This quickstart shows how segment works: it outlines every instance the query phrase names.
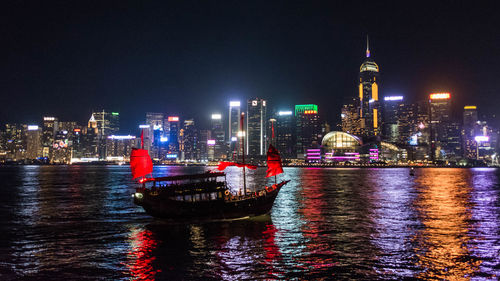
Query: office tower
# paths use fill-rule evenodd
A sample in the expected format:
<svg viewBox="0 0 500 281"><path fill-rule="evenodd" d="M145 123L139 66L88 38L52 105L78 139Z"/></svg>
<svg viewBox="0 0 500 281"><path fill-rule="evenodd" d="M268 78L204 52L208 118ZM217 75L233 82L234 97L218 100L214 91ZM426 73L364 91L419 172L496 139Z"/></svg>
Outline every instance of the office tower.
<svg viewBox="0 0 500 281"><path fill-rule="evenodd" d="M42 156L41 133L41 127L40 129L38 125L28 125L27 127L26 138L26 147L27 145L26 154L26 159L31 160L37 159L38 158Z"/></svg>
<svg viewBox="0 0 500 281"><path fill-rule="evenodd" d="M58 129L58 119L55 117L44 116L46 117L43 117L42 134L42 157L47 157L49 160L51 157L52 147L54 142L54 138L55 134Z"/></svg>
<svg viewBox="0 0 500 281"><path fill-rule="evenodd" d="M193 161L197 159L197 149L198 139L197 130L195 126L195 123L193 119L184 120L183 128L180 130L179 137L179 142L180 160L188 160Z"/></svg>
<svg viewBox="0 0 500 281"><path fill-rule="evenodd" d="M107 112L104 110L100 111L96 111L92 113L93 119L97 127L97 136L98 154L100 159L106 159L106 144L107 136L115 134L119 131L119 112Z"/></svg>
<svg viewBox="0 0 500 281"><path fill-rule="evenodd" d="M477 107L473 105L464 106L463 119L463 147L464 157L471 159L477 159L478 155L477 154L477 144L475 140L475 136L478 135L479 127L478 120Z"/></svg>
<svg viewBox="0 0 500 281"><path fill-rule="evenodd" d="M267 151L267 116L266 118L267 112L266 100L258 98L254 98L247 101L246 132L246 153L251 157L257 157L265 155Z"/></svg>
<svg viewBox="0 0 500 281"><path fill-rule="evenodd" d="M12 161L23 161L26 157L26 148L27 150L26 141L26 137L27 125L21 124L11 123L7 123L9 124L5 124L4 138L6 141L5 146L6 158Z"/></svg>
<svg viewBox="0 0 500 281"><path fill-rule="evenodd" d="M241 104L240 101L230 101L229 106L228 130L227 140L229 151L228 159L236 160L239 155L241 154L243 147L239 144L238 139L238 133L241 129L240 124L240 116L241 112L240 108Z"/></svg>
<svg viewBox="0 0 500 281"><path fill-rule="evenodd" d="M319 146L321 141L321 131L320 120L318 112L318 106L314 104L307 104L305 105L295 105L295 114L296 136L296 146L297 158L304 159L305 154L308 148L315 148Z"/></svg>
<svg viewBox="0 0 500 281"><path fill-rule="evenodd" d="M448 134L448 128L451 122L451 115L450 93L432 93L429 97L429 112L430 126L431 148L431 158L433 161L438 160L445 160L446 154L446 143L448 140L447 132Z"/></svg>
<svg viewBox="0 0 500 281"><path fill-rule="evenodd" d="M368 37L367 40L367 44L366 57L360 68L359 79L359 115L360 121L359 128L363 137L370 137L379 135L381 131L380 125L382 120L381 121L380 105L378 96L379 94L379 67L373 60L371 57L369 48Z"/></svg>
<svg viewBox="0 0 500 281"><path fill-rule="evenodd" d="M220 160L226 158L227 145L225 145L225 134L223 124L222 115L217 113L211 114L211 138L216 142L209 148L213 149L213 158L209 160Z"/></svg>
<svg viewBox="0 0 500 281"><path fill-rule="evenodd" d="M215 156L215 150L216 140L212 138L212 135L211 130L199 130L198 137L197 151L197 155L196 160L199 161L213 161Z"/></svg>
<svg viewBox="0 0 500 281"><path fill-rule="evenodd" d="M109 135L106 140L106 161L124 161L129 160L131 149L135 146L136 142L136 137L129 135Z"/></svg>
<svg viewBox="0 0 500 281"><path fill-rule="evenodd" d="M398 123L400 117L408 118L408 115L402 117L400 113L403 102L403 96L385 96L383 103L383 120L384 120L382 128L383 128L383 134L382 132L383 139L391 143L397 143L399 140L399 135L400 137Z"/></svg>
<svg viewBox="0 0 500 281"><path fill-rule="evenodd" d="M275 132L275 141L276 147L282 156L282 158L296 158L297 154L295 147L296 142L295 135L296 133L295 122L293 111L289 110L279 111L275 117L276 120L274 128Z"/></svg>
<svg viewBox="0 0 500 281"><path fill-rule="evenodd" d="M358 107L359 101L353 98L349 103L343 105L341 109L341 125L342 131L357 136L361 136L361 124L360 126L361 121L359 115L359 105Z"/></svg>
<svg viewBox="0 0 500 281"><path fill-rule="evenodd" d="M173 155L177 155L175 156L176 158L179 151L179 140L180 122L180 118L177 116L169 116L167 117L167 121L165 124L164 123L166 132L168 132L167 137L168 135L168 154ZM171 161L174 158L170 158Z"/></svg>

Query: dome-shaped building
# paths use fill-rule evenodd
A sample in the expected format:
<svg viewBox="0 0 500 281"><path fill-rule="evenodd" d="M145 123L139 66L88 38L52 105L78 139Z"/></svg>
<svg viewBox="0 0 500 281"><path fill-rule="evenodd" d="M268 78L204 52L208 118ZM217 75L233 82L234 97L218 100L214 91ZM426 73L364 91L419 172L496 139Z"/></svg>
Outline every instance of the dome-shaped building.
<svg viewBox="0 0 500 281"><path fill-rule="evenodd" d="M325 157L324 158L326 162L341 161L355 161L359 160L359 150L363 144L361 139L353 135L344 132L338 131L332 131L325 135L322 140L322 145Z"/></svg>

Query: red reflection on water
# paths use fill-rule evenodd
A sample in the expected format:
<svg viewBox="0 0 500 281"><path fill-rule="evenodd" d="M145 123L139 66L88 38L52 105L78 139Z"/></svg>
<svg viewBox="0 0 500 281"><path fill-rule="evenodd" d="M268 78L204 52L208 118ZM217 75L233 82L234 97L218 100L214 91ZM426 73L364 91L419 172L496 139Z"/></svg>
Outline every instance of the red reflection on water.
<svg viewBox="0 0 500 281"><path fill-rule="evenodd" d="M159 269L155 270L153 266L153 263L156 258L150 253L157 247L157 242L154 240L152 232L148 230L133 230L130 237L132 247L131 251L127 255L130 262L126 264L130 271L133 280L155 280L155 275L162 270Z"/></svg>
<svg viewBox="0 0 500 281"><path fill-rule="evenodd" d="M266 226L266 229L262 232L262 236L264 240L265 259L265 263L268 267L268 276L278 276L278 274L283 274L283 272L275 269L274 265L278 263L282 258L281 253L278 247L275 243L275 241L277 230L273 224L270 224Z"/></svg>
<svg viewBox="0 0 500 281"><path fill-rule="evenodd" d="M332 267L337 264L333 259L334 251L332 251L333 245L326 243L325 234L321 234L322 230L328 228L326 219L322 211L328 208L327 203L325 199L324 188L327 184L323 175L324 170L318 169L308 169L302 177L302 184L303 188L302 197L303 199L301 203L302 208L300 210L304 217L307 223L303 225L303 236L309 239L306 245L308 254L302 262L306 264L309 269L322 269Z"/></svg>

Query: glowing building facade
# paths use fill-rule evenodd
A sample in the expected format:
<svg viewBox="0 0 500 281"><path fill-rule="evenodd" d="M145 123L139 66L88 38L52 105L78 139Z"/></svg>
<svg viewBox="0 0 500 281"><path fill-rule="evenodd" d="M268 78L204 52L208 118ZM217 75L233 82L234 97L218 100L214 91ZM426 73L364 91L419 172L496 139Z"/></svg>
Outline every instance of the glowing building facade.
<svg viewBox="0 0 500 281"><path fill-rule="evenodd" d="M295 108L296 141L296 148L297 158L304 159L306 153L308 148L315 148L319 147L321 138L322 138L321 132L321 128L320 119L318 111L318 106L314 104L306 104L304 105L296 105Z"/></svg>
<svg viewBox="0 0 500 281"><path fill-rule="evenodd" d="M379 68L378 66L371 57L368 40L367 41L366 57L360 68L358 89L359 93L359 109L358 109L360 121L360 132L363 137L370 137L380 135L381 131L381 114L379 96Z"/></svg>
<svg viewBox="0 0 500 281"><path fill-rule="evenodd" d="M246 131L246 153L251 157L257 157L265 155L267 148L267 135L266 137L267 129L267 107L266 100L258 98L254 98L247 101Z"/></svg>

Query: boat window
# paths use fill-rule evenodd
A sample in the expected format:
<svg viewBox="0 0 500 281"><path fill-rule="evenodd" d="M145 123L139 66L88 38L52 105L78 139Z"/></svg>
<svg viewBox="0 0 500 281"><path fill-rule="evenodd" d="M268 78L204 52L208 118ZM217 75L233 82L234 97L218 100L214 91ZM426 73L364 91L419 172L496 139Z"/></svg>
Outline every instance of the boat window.
<svg viewBox="0 0 500 281"><path fill-rule="evenodd" d="M179 201L184 201L184 200L183 196L176 196L176 200Z"/></svg>
<svg viewBox="0 0 500 281"><path fill-rule="evenodd" d="M211 194L210 192L210 200L216 200L217 198L217 193L216 192L212 192Z"/></svg>

